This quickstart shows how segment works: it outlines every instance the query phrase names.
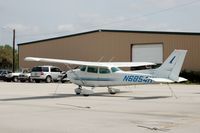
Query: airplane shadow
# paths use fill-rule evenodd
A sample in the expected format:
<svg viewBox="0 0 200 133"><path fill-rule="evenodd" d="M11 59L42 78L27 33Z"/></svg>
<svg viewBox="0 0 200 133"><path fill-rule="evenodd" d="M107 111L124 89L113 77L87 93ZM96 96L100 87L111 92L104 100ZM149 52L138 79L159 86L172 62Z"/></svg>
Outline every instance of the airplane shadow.
<svg viewBox="0 0 200 133"><path fill-rule="evenodd" d="M40 96L24 97L12 98L0 99L0 101L13 101L28 100L34 100L49 99L67 98L72 97L85 97L82 95L78 96L75 94L60 94L56 93L58 94L53 94L44 96ZM131 96L129 95L130 96L121 95L117 95L117 94L128 93L128 91L122 91L118 93L114 95L112 95L107 92L99 92L98 94L98 92L91 95L89 97L95 96L100 97L113 97L117 98L115 97L124 98L129 98L129 100L146 100L157 99L168 98L172 96L158 96L142 97Z"/></svg>
<svg viewBox="0 0 200 133"><path fill-rule="evenodd" d="M121 95L117 95L120 94L125 93L129 93L129 91L122 91L118 92L119 93L112 95L114 94L110 94L107 92L102 92L93 94L90 96L104 97L112 97L115 98L113 97L126 98L130 98L133 96Z"/></svg>
<svg viewBox="0 0 200 133"><path fill-rule="evenodd" d="M27 100L33 100L48 99L60 98L73 97L77 95L73 94L54 94L56 95L53 94L51 95L44 96L40 96L26 97L14 98L0 99L0 101L12 101Z"/></svg>
<svg viewBox="0 0 200 133"><path fill-rule="evenodd" d="M98 92L91 95L92 96L106 97L132 97L130 96L126 96L118 95L116 94L129 93L129 91L121 91L119 92L118 93L113 95L114 94L110 94L107 92Z"/></svg>
<svg viewBox="0 0 200 133"><path fill-rule="evenodd" d="M121 95L116 95L119 94L126 93L130 93L130 91L120 91L120 92L114 95L108 94L107 92L97 93L96 93L90 96L94 96L107 97L116 97L125 98L129 98L129 100L145 100L160 99L169 98L172 96L149 96L143 97L128 95L130 96L125 95L127 96Z"/></svg>
<svg viewBox="0 0 200 133"><path fill-rule="evenodd" d="M55 99L62 98L77 97L85 97L82 95L77 96L76 94L60 94L56 93L58 94L54 94L43 96L38 96L26 97L10 98L0 99L0 101L13 101L28 100L33 100L48 99L53 99L57 98ZM124 96L112 95L107 92L102 92L98 93L99 92L92 94L88 97L96 96L103 97L126 97L130 98L130 96ZM127 91L122 91L119 93L127 93Z"/></svg>
<svg viewBox="0 0 200 133"><path fill-rule="evenodd" d="M195 94L200 94L199 92L197 93L192 93Z"/></svg>
<svg viewBox="0 0 200 133"><path fill-rule="evenodd" d="M128 100L146 100L159 99L170 98L172 96L155 96L141 97L134 97L136 96L132 97L132 98Z"/></svg>

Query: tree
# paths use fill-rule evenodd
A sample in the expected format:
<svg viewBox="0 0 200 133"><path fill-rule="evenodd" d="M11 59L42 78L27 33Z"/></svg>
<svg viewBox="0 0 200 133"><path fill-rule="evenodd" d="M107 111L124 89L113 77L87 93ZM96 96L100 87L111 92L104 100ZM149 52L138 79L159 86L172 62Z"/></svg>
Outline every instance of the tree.
<svg viewBox="0 0 200 133"><path fill-rule="evenodd" d="M3 69L11 69L12 67L12 61L13 57L12 52L12 47L9 45L2 45L4 46L0 46L0 68ZM15 69L17 65L18 67L18 53L16 49L15 51L15 57L16 55L15 63L16 61L15 65Z"/></svg>

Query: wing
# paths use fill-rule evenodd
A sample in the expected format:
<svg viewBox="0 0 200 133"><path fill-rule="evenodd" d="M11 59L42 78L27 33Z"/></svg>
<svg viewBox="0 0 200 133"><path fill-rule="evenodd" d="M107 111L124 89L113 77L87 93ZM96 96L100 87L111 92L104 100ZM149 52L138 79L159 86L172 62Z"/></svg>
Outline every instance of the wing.
<svg viewBox="0 0 200 133"><path fill-rule="evenodd" d="M147 62L106 62L108 63L102 62L102 64L106 65L107 63L107 66L124 67L136 67L143 66L156 65L155 63Z"/></svg>
<svg viewBox="0 0 200 133"><path fill-rule="evenodd" d="M175 81L165 78L149 78L155 82L162 83L173 83Z"/></svg>
<svg viewBox="0 0 200 133"><path fill-rule="evenodd" d="M67 64L79 65L94 66L109 67L113 67L111 66L118 67L135 67L144 66L151 65L155 65L155 63L145 62L91 62L83 61L69 60L55 59L45 58L31 57L27 57L26 56L25 61L31 61L46 62L58 63Z"/></svg>

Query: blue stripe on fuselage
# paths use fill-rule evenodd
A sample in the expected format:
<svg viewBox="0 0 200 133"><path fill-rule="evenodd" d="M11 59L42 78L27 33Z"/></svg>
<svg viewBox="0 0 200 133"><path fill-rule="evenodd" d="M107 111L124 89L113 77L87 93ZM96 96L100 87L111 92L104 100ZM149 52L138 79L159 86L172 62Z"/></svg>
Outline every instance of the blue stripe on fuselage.
<svg viewBox="0 0 200 133"><path fill-rule="evenodd" d="M107 78L92 78L82 77L80 78L74 78L74 80L78 80L89 81L115 81L115 79Z"/></svg>

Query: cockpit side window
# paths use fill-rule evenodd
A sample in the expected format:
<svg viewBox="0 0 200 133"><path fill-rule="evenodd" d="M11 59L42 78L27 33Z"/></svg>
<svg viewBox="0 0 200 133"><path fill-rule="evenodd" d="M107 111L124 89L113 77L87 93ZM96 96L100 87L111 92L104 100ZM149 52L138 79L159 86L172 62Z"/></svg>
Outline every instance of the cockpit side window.
<svg viewBox="0 0 200 133"><path fill-rule="evenodd" d="M120 71L120 69L116 67L112 67L111 70L113 73L119 71Z"/></svg>
<svg viewBox="0 0 200 133"><path fill-rule="evenodd" d="M85 71L86 70L86 66L81 66L80 69L81 71Z"/></svg>
<svg viewBox="0 0 200 133"><path fill-rule="evenodd" d="M106 74L110 73L110 70L109 69L104 67L100 67L99 69L99 73L102 74Z"/></svg>
<svg viewBox="0 0 200 133"><path fill-rule="evenodd" d="M87 71L88 72L93 73L97 73L98 71L98 67L96 67L88 66Z"/></svg>

